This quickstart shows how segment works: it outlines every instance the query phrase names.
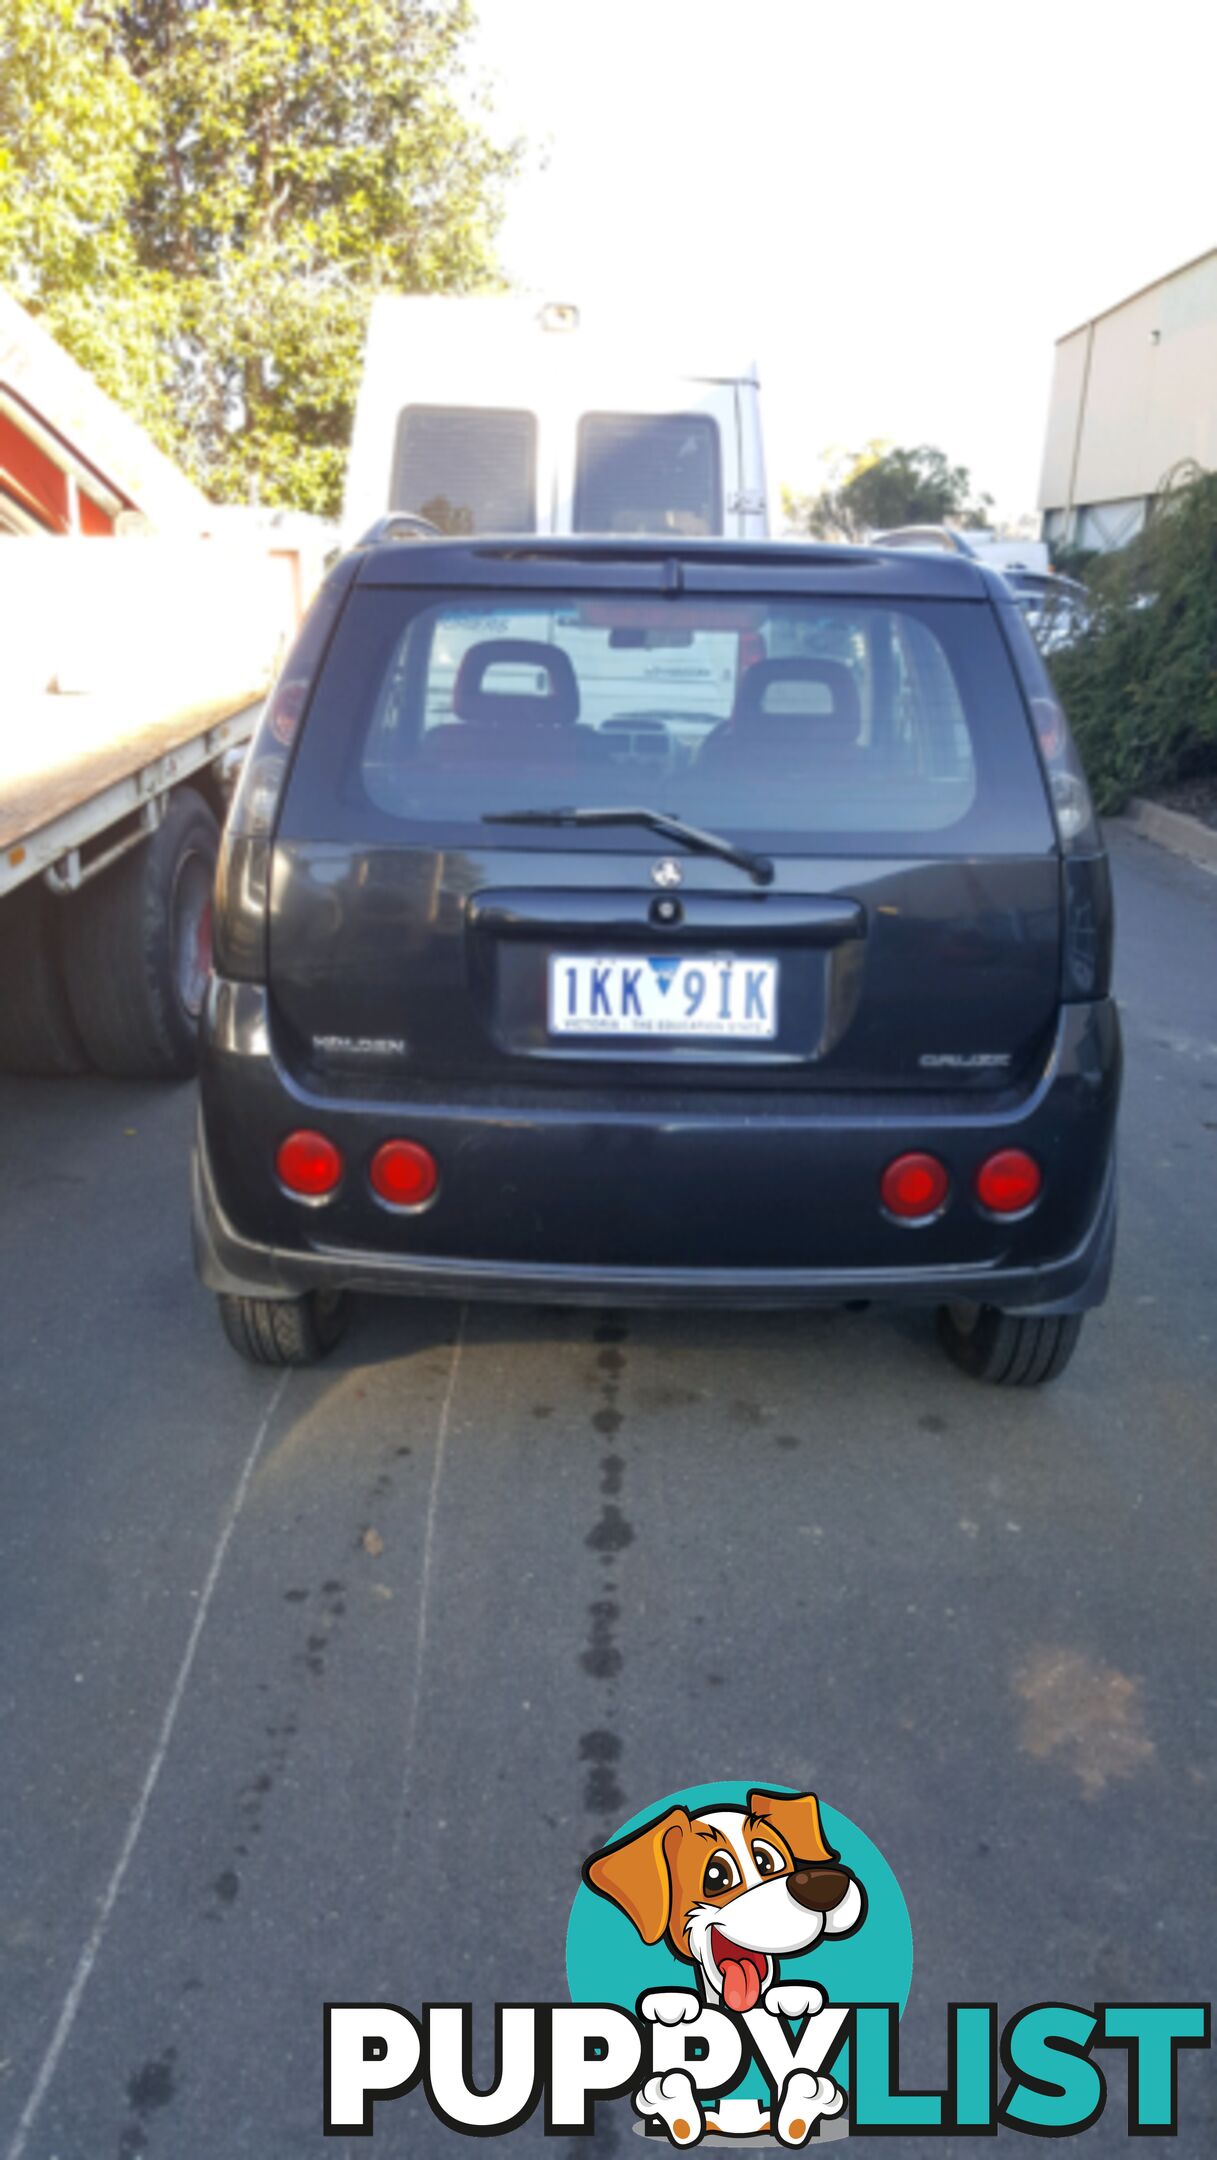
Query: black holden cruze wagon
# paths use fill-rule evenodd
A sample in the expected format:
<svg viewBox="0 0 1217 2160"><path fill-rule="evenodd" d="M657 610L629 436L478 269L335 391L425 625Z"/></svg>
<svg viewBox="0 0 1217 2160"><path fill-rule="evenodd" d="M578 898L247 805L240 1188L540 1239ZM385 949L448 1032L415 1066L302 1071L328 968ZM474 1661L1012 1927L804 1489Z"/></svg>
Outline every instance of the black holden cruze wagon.
<svg viewBox="0 0 1217 2160"><path fill-rule="evenodd" d="M1112 1269L1120 1034L1109 987L1112 921L1108 866L1064 715L1002 579L958 556L849 547L519 538L366 543L331 570L265 712L228 819L218 876L193 1197L197 1262L236 1348L261 1363L303 1363L335 1341L349 1289L554 1302L775 1306L875 1300L936 1306L943 1345L964 1370L997 1383L1041 1383L1062 1371Z"/></svg>

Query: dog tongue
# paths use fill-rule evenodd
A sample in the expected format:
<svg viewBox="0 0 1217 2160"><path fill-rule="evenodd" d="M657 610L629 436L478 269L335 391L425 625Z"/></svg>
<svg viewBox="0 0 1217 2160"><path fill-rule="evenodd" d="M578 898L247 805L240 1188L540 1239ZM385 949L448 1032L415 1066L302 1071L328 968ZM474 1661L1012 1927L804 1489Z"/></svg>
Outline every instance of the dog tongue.
<svg viewBox="0 0 1217 2160"><path fill-rule="evenodd" d="M755 2006L760 1994L760 1976L756 1965L750 1960L726 1960L721 1967L724 1999L728 2008L738 2014L745 2014Z"/></svg>

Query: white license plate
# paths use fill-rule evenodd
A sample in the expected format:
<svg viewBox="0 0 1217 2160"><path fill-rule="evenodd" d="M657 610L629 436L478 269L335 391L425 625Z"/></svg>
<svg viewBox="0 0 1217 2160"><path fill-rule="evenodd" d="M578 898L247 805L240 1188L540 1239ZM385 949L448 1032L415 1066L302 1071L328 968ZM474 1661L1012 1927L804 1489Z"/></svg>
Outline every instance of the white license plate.
<svg viewBox="0 0 1217 2160"><path fill-rule="evenodd" d="M773 1039L777 1029L778 963L774 960L715 955L700 957L554 954L549 959L549 1030L554 1035L755 1039Z"/></svg>

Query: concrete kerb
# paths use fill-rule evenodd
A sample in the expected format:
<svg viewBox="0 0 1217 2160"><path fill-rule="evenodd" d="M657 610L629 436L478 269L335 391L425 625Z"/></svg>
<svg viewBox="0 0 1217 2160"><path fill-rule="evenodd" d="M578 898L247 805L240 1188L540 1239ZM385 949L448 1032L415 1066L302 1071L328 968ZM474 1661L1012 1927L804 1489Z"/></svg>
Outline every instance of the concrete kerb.
<svg viewBox="0 0 1217 2160"><path fill-rule="evenodd" d="M1120 823L1169 851L1217 872L1217 830L1196 818L1136 796L1130 798Z"/></svg>

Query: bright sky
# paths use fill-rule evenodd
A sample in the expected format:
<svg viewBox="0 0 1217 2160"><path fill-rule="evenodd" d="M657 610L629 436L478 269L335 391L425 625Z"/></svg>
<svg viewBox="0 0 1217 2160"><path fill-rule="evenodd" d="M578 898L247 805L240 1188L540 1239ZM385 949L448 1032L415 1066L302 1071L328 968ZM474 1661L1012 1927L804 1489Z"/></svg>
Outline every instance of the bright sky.
<svg viewBox="0 0 1217 2160"><path fill-rule="evenodd" d="M1207 0L738 0L474 0L481 23L474 54L495 96L495 133L528 138L529 166L513 189L499 253L512 281L557 297L710 325L762 365L771 485L816 486L824 452L878 438L939 444L1010 517L1034 509L1055 337L1217 242L1214 160L1217 9Z"/></svg>

